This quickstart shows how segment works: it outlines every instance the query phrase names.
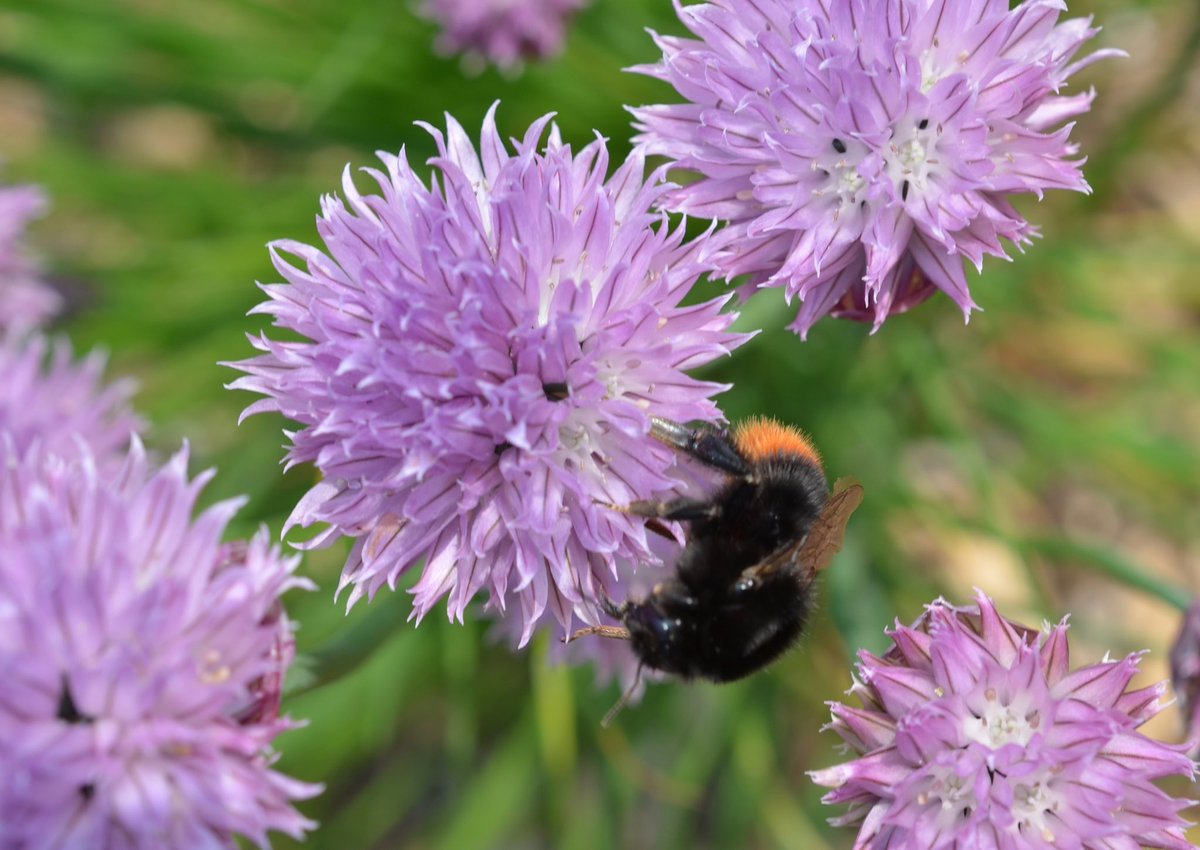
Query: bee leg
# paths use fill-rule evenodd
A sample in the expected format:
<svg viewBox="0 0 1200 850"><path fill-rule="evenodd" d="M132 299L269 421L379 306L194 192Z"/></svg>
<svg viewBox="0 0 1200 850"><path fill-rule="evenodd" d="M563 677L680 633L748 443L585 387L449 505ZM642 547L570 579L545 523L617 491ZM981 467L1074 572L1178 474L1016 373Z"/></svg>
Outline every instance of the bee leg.
<svg viewBox="0 0 1200 850"><path fill-rule="evenodd" d="M625 627L600 624L585 627L563 638L564 644L569 643L578 638L592 635L616 639L629 640L630 632ZM602 589L599 605L603 612L617 621L623 621L629 603L617 604Z"/></svg>
<svg viewBox="0 0 1200 850"><path fill-rule="evenodd" d="M706 465L736 476L745 476L749 474L749 469L744 459L735 447L727 432L706 426L692 427L660 417L651 417L651 435L662 442L688 454Z"/></svg>
<svg viewBox="0 0 1200 850"><path fill-rule="evenodd" d="M673 542L679 542L675 534L665 525L656 518L649 518L645 525L646 529L664 538Z"/></svg>
<svg viewBox="0 0 1200 850"><path fill-rule="evenodd" d="M704 501L680 498L666 501L641 500L625 505L597 501L599 505L625 514L647 518L646 529L671 542L680 543L680 538L660 519L681 520L710 520L716 517L718 510L714 505Z"/></svg>
<svg viewBox="0 0 1200 850"><path fill-rule="evenodd" d="M710 501L682 497L669 500L638 500L623 506L605 503L607 507L627 514L654 519L681 520L709 520L716 517L718 508Z"/></svg>
<svg viewBox="0 0 1200 850"><path fill-rule="evenodd" d="M606 625L592 625L578 630L563 639L563 643L569 643L581 637L592 636L599 636L612 639L629 640L631 636L629 630L623 627Z"/></svg>
<svg viewBox="0 0 1200 850"><path fill-rule="evenodd" d="M620 605L614 602L607 594L602 591L602 596L600 602L601 609L608 615L614 619L622 621L626 611L629 606L628 602Z"/></svg>

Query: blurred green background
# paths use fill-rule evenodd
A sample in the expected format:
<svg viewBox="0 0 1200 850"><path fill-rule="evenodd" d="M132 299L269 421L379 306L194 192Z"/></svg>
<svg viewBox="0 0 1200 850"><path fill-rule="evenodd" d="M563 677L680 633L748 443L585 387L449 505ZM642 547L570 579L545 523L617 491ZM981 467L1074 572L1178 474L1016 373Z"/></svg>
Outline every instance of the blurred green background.
<svg viewBox="0 0 1200 850"><path fill-rule="evenodd" d="M1163 678L1179 610L1200 584L1200 285L1200 81L1196 0L1093 0L1073 3L1072 14L1094 14L1105 29L1097 43L1125 47L1133 58L1092 67L1071 85L1100 89L1096 107L1076 128L1097 193L1021 204L1045 236L1012 264L990 261L973 288L982 311L966 327L949 299L938 298L869 336L864 326L825 320L804 344L782 329L793 313L771 294L751 302L742 324L767 331L708 376L736 384L721 400L730 418L768 412L812 432L833 475L854 474L868 489L843 553L825 578L823 601L809 640L768 672L732 686L656 684L607 731L598 722L617 697L616 685L597 690L591 670L550 666L546 638L518 656L494 641L485 622L452 627L433 614L418 629L407 623L407 594L385 594L347 615L331 598L345 547L308 555L304 568L321 589L289 598L303 656L284 709L310 724L279 739L282 770L329 787L302 809L323 824L306 845L315 848L849 848L852 832L833 830L804 771L839 761L824 704L847 689L856 648L882 649L884 625L913 618L938 593L964 602L975 585L988 590L1010 616L1034 623L1071 613L1076 664L1148 646L1143 683ZM164 453L189 438L197 467L220 467L206 499L249 493L237 533L280 522L315 475L308 467L280 474L282 419L266 416L234 424L252 395L222 390L234 374L215 362L249 356L247 310L259 300L254 280L274 281L264 243L283 236L312 242L319 194L338 190L343 164L372 165L374 151L408 145L414 163L431 154L429 138L411 124L452 111L473 133L495 98L503 131L519 135L535 116L556 109L566 139L583 144L597 127L621 157L631 134L622 105L661 102L674 94L658 82L619 70L657 57L644 27L680 31L667 0L596 0L575 22L562 57L519 74L465 75L458 61L432 55L433 27L415 18L404 0L0 0L0 145L5 181L44 183L54 204L31 238L73 307L58 325L82 351L101 345L112 352L110 373L136 376L153 446ZM1182 740L1181 716L1173 707L1147 727L1158 738Z"/></svg>

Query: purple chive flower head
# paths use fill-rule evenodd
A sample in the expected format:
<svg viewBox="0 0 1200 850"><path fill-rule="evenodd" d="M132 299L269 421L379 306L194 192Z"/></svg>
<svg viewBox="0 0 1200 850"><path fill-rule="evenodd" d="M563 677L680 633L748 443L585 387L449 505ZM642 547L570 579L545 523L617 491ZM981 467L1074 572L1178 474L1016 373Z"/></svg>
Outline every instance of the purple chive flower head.
<svg viewBox="0 0 1200 850"><path fill-rule="evenodd" d="M436 175L426 187L404 156L382 155L386 171L370 171L381 194L361 194L346 173L343 200L327 197L317 226L329 253L289 240L271 246L276 267L288 282L262 287L270 299L255 309L307 339L298 342L251 338L261 355L234 365L248 373L230 386L265 394L244 415L276 410L302 426L291 436L288 463L313 462L325 477L296 507L287 525L328 524L315 546L343 535L357 538L343 575L351 604L426 562L414 593L414 616L420 618L447 595L450 617L461 621L467 604L481 590L501 612L518 603L522 645L551 613L568 630L575 616L594 622L598 597L614 586L617 559L654 563L643 522L608 507L671 493L673 453L647 436L651 414L682 420L719 418L711 396L724 387L692 378L684 372L719 357L744 338L727 331L733 315L720 312L724 298L683 307L681 300L704 270L694 247L653 208L666 190L657 173L645 182L642 158L633 155L606 180L608 158L602 138L574 153L551 128L545 147L538 148L551 116L537 120L511 154L496 131L493 108L485 120L479 152L451 117L446 134L426 126L437 142Z"/></svg>
<svg viewBox="0 0 1200 850"><path fill-rule="evenodd" d="M1059 188L1088 191L1066 120L1088 110L1094 94L1058 95L1069 77L1084 66L1120 51L1102 50L1074 63L1071 57L1097 32L1086 18L1057 23L1064 4L1055 0L1027 0L1010 9L1008 0L715 0L676 9L696 38L654 36L665 55L661 63L632 69L670 82L688 103L634 108L641 151L666 156L701 177L668 196L667 208L729 223L718 235L724 250L717 260L727 277L749 274L749 286L778 286L804 302L791 328L803 336L823 314L871 320L875 326L942 289L968 314L976 306L968 290L963 258L980 268L984 255L1007 256L1001 237L1021 247L1037 232L1011 205L1009 195Z"/></svg>
<svg viewBox="0 0 1200 850"><path fill-rule="evenodd" d="M1139 654L1069 670L1066 621L1038 632L1005 620L988 597L979 592L976 605L959 608L938 599L912 627L897 626L890 634L894 645L883 657L860 653L859 679L851 690L863 707L834 703L832 728L860 758L811 774L816 783L833 789L823 801L851 806L835 825L861 824L855 850L985 848L1000 850L1131 850L1141 847L1190 849L1179 812L1192 802L1171 797L1152 783L1165 775L1193 776L1193 764L1179 748L1154 741L1136 730L1159 711L1163 685L1126 690L1138 666Z"/></svg>
<svg viewBox="0 0 1200 850"><path fill-rule="evenodd" d="M45 196L36 186L0 186L0 332L9 329L23 330L43 325L61 306L59 296L41 280L38 265L24 244L25 231L30 221L44 214L46 206Z"/></svg>
<svg viewBox="0 0 1200 850"><path fill-rule="evenodd" d="M1170 655L1173 684L1184 715L1188 732L1194 752L1200 745L1200 600L1194 602L1185 616L1181 630Z"/></svg>
<svg viewBox="0 0 1200 850"><path fill-rule="evenodd" d="M514 68L527 59L543 59L557 54L562 48L568 19L587 4L588 0L423 0L420 14L443 27L438 42L438 49L447 54L462 54L505 68Z"/></svg>
<svg viewBox="0 0 1200 850"><path fill-rule="evenodd" d="M188 480L186 448L159 471L150 471L137 441L116 475L101 475L88 456L68 461L35 448L22 455L10 452L0 469L0 758L0 846L7 848L234 848L235 833L265 847L268 829L299 836L312 825L291 804L320 790L273 771L270 742L291 723L278 717L280 681L293 653L292 631L278 599L285 590L306 583L292 575L298 559L282 557L262 533L247 543L221 543L221 537L241 501L220 502L192 519L197 496L211 474Z"/></svg>
<svg viewBox="0 0 1200 850"><path fill-rule="evenodd" d="M36 442L49 453L65 457L75 456L84 445L102 468L119 465L132 435L140 430L142 424L127 403L134 389L129 380L103 384L104 359L100 352L94 352L79 363L73 360L70 346L64 339L52 344L45 337L35 334L23 338L11 333L0 338L0 451L4 450L3 440L20 454Z"/></svg>

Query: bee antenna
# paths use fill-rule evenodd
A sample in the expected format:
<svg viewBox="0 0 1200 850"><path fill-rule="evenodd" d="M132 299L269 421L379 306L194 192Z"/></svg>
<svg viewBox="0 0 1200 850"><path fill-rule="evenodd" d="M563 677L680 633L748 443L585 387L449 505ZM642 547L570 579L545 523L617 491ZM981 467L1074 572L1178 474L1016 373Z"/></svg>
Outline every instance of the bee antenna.
<svg viewBox="0 0 1200 850"><path fill-rule="evenodd" d="M625 691L617 702L606 714L601 722L601 728L608 728L617 715L626 707L640 685L643 666L640 662L636 669L634 681L630 687Z"/></svg>

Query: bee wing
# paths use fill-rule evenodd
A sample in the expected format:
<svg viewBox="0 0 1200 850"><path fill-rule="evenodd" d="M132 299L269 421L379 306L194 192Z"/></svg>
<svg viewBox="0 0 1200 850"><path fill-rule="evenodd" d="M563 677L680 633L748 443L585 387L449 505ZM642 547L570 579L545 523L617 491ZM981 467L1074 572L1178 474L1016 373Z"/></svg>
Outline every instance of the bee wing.
<svg viewBox="0 0 1200 850"><path fill-rule="evenodd" d="M802 563L801 554L804 547L804 540L785 547L773 553L753 566L743 571L742 576L749 576L760 577L772 574L782 569L792 569L797 565Z"/></svg>
<svg viewBox="0 0 1200 850"><path fill-rule="evenodd" d="M853 479L843 478L836 482L821 514L814 522L807 535L797 543L780 549L746 571L742 575L765 576L782 569L793 569L799 566L813 573L826 569L842 547L846 527L850 517L864 499L864 488Z"/></svg>
<svg viewBox="0 0 1200 850"><path fill-rule="evenodd" d="M846 527L851 516L864 499L864 487L852 478L841 478L836 481L832 492L821 514L814 523L801 545L798 560L814 572L819 572L828 567L843 545Z"/></svg>

